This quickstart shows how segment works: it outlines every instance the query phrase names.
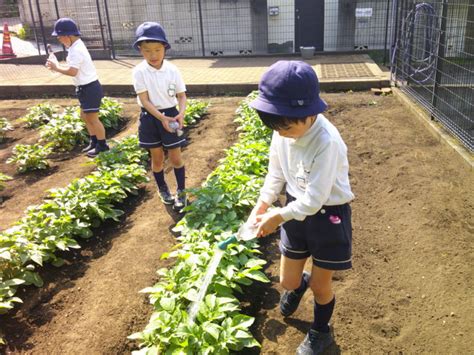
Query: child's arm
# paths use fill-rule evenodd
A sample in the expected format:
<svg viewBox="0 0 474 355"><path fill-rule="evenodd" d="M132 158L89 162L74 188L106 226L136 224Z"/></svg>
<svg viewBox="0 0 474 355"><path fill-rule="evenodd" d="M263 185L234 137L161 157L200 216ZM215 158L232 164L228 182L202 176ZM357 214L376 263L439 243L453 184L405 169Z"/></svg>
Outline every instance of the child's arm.
<svg viewBox="0 0 474 355"><path fill-rule="evenodd" d="M47 68L53 71L55 71L65 75L73 77L77 75L78 71L78 68L73 67L69 66L63 66L59 64L54 63L53 61L47 60L46 64L45 64Z"/></svg>
<svg viewBox="0 0 474 355"><path fill-rule="evenodd" d="M155 106L151 103L149 99L148 92L146 91L138 94L138 97L141 103L146 110L148 112L156 118L162 122L163 126L168 132L172 132L172 131L169 126L169 123L174 120L172 117L168 117L164 114L157 110Z"/></svg>
<svg viewBox="0 0 474 355"><path fill-rule="evenodd" d="M176 94L178 102L179 112L179 114L173 118L177 119L180 125L180 129L182 129L184 124L185 113L186 109L186 103L187 99L186 94L185 92L181 92Z"/></svg>

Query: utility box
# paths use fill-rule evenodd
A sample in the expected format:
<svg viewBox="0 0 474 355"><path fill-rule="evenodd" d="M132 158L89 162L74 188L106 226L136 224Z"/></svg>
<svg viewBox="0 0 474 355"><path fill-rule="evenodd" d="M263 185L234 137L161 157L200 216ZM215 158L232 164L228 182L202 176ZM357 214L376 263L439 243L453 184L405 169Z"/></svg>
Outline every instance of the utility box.
<svg viewBox="0 0 474 355"><path fill-rule="evenodd" d="M309 47L300 47L300 49L301 55L303 59L311 59L314 57L315 47L311 46Z"/></svg>

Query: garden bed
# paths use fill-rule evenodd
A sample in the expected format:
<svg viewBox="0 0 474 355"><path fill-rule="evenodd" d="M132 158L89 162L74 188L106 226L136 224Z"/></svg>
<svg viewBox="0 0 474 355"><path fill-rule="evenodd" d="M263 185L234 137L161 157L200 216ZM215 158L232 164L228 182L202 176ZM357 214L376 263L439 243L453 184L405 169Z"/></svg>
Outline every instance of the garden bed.
<svg viewBox="0 0 474 355"><path fill-rule="evenodd" d="M336 274L337 305L333 321L336 344L329 352L374 353L400 352L409 353L468 353L472 346L473 316L470 310L472 295L472 263L471 242L474 199L472 193L473 175L453 153L435 139L391 96L376 97L369 93L325 94L330 107L327 117L337 125L348 146L352 185L357 198L353 203L354 253L354 270ZM41 273L46 285L39 289L30 286L19 294L26 302L1 319L0 330L8 343L7 353L125 353L138 348L138 343L127 339L128 335L143 330L152 311L146 296L137 292L157 281L156 270L171 263L159 259L162 253L170 250L176 241L171 229L179 217L160 203L155 191L154 182L150 182L143 187L138 196L126 199L121 208L126 211L119 223L105 223L97 232L98 238L81 243L82 249L65 255L66 264L58 269L48 265ZM311 296L307 292L297 313L289 319L283 319L278 313L278 260L277 238L269 237L262 241L263 258L269 261L265 271L273 283L252 285L242 299L245 312L257 318L251 330L263 347L245 352L268 354L292 354L312 321ZM15 177L1 194L7 197L0 206L1 228L5 228L20 217L27 206L40 203L47 189L67 185L73 178L88 174L94 166L84 165L88 160L76 151L54 162L50 173L17 176L4 163L14 145L21 142L34 143L37 139L34 132L22 129L15 123L15 130L6 135L11 138L0 146L0 170ZM233 118L241 97L227 98L210 98L209 115L190 132L190 144L184 149L188 187L199 186L215 167L227 148L237 140ZM25 108L42 101L38 100L0 101L0 115L12 119L25 114ZM127 124L115 137L120 137L137 132L137 108L134 98L122 99ZM51 100L63 105L75 104L75 100ZM171 169L166 170L168 181L175 183Z"/></svg>

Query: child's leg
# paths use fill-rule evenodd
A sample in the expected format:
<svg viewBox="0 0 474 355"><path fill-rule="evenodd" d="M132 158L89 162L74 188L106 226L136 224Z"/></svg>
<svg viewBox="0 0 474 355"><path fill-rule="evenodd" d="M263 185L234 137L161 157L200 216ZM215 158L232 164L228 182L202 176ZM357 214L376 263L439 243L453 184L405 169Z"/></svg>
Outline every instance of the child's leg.
<svg viewBox="0 0 474 355"><path fill-rule="evenodd" d="M314 295L315 302L314 311L314 321L311 328L321 332L329 332L329 322L332 316L335 303L335 296L332 289L332 278L334 271L321 268L313 264L310 282L310 287Z"/></svg>
<svg viewBox="0 0 474 355"><path fill-rule="evenodd" d="M164 151L162 147L158 147L156 148L152 148L150 149L151 157L151 168L153 173L160 173L164 174L163 169L164 171L164 160L165 156L164 155Z"/></svg>
<svg viewBox="0 0 474 355"><path fill-rule="evenodd" d="M98 140L105 140L105 129L102 123L99 119L99 112L85 112L81 110L81 117L85 123L88 131L91 136L96 136Z"/></svg>
<svg viewBox="0 0 474 355"><path fill-rule="evenodd" d="M302 275L306 259L291 259L283 255L282 254L280 265L280 283L285 290L295 290L299 288L301 284L302 279Z"/></svg>
<svg viewBox="0 0 474 355"><path fill-rule="evenodd" d="M171 165L173 166L176 179L177 183L177 189L180 190L184 190L185 188L185 171L184 162L182 158L181 148L180 147L168 150L168 157Z"/></svg>

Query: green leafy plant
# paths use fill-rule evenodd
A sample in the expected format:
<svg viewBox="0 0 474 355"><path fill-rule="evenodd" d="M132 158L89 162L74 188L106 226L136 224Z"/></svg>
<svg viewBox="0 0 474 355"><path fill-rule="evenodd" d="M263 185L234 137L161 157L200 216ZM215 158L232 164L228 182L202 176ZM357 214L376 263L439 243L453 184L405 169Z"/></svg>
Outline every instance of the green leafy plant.
<svg viewBox="0 0 474 355"><path fill-rule="evenodd" d="M17 34L20 39L24 40L29 38L31 34L31 30L29 24L27 23L23 23L19 30Z"/></svg>
<svg viewBox="0 0 474 355"><path fill-rule="evenodd" d="M122 110L122 104L118 101L114 99L107 97L103 97L99 112L99 119L103 124L105 128L112 128L116 129L119 127L120 123L123 119L121 116Z"/></svg>
<svg viewBox="0 0 474 355"><path fill-rule="evenodd" d="M179 233L180 248L164 254L161 258L173 258L175 262L172 268L159 270L160 279L157 284L142 291L150 294L150 301L155 308L149 323L143 331L129 337L140 341L140 353L193 354L227 354L231 351L239 351L246 347L260 346L249 331L253 318L239 313L240 309L238 299L234 296L235 292L244 293L244 287L251 285L253 281L270 282L261 270L266 262L258 257L258 244L254 241L231 244L223 255L210 284L203 302L198 305L198 311L195 319L189 319L188 310L191 302L197 301L203 278L209 264L215 254L216 242L226 239L236 231L254 204L265 175L268 162L268 149L271 133L257 118L255 112L248 107L248 102L256 93L252 93L242 104L238 111L239 116L236 120L240 125L240 142L226 151L226 157L221 160L219 166L208 178L201 188L187 190L193 198L192 204L186 207L186 214L173 230Z"/></svg>
<svg viewBox="0 0 474 355"><path fill-rule="evenodd" d="M12 178L12 177L7 175L0 172L0 191L4 189L5 187L5 182L13 179Z"/></svg>
<svg viewBox="0 0 474 355"><path fill-rule="evenodd" d="M13 130L13 127L6 118L2 117L0 117L0 142L2 142L5 138L6 133Z"/></svg>
<svg viewBox="0 0 474 355"><path fill-rule="evenodd" d="M203 117L207 112L209 105L209 103L208 103L194 99L189 99L187 102L186 110L185 114L184 123L185 126L189 126L194 125L197 121L199 119Z"/></svg>
<svg viewBox="0 0 474 355"><path fill-rule="evenodd" d="M13 148L11 157L7 161L8 164L15 163L17 166L17 170L21 173L34 170L40 170L48 168L49 164L47 158L52 152L52 148L50 144L43 146L39 144L28 145L18 144Z"/></svg>
<svg viewBox="0 0 474 355"><path fill-rule="evenodd" d="M26 127L31 128L36 128L41 126L49 122L57 113L60 107L56 105L52 105L49 103L42 103L29 108L27 114L20 119L22 121L26 123Z"/></svg>
<svg viewBox="0 0 474 355"><path fill-rule="evenodd" d="M148 180L143 162L121 160L123 163L115 163L110 159L101 163L97 171L81 179L76 179L64 188L50 190L48 197L42 204L29 207L22 218L12 227L0 233L0 313L4 313L13 308L16 303L22 300L14 296L19 286L32 285L39 287L43 286L43 281L35 269L49 262L55 266L61 266L63 261L55 254L59 251L65 251L80 247L76 239L93 237L93 229L107 219L117 220L124 212L114 207L114 204L122 201L130 194L136 194L140 184ZM129 148L118 148L119 151L125 151L130 148L133 139L129 139L126 144ZM128 156L135 160L136 155L130 153ZM136 143L135 150L142 151ZM120 146L121 142L116 144Z"/></svg>
<svg viewBox="0 0 474 355"><path fill-rule="evenodd" d="M80 112L78 107L67 107L61 115L56 115L46 124L42 126L40 132L41 142L50 142L54 148L63 151L70 151L79 143L85 142L87 137L84 123L80 117Z"/></svg>

